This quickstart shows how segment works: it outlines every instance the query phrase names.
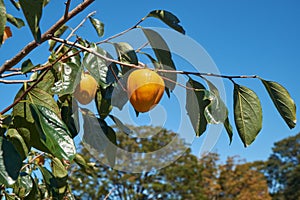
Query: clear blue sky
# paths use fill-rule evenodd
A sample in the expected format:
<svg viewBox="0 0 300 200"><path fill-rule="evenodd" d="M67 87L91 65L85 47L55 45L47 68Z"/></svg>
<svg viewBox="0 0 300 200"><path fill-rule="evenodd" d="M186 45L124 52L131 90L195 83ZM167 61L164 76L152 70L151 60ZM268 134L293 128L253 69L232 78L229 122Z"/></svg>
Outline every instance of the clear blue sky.
<svg viewBox="0 0 300 200"><path fill-rule="evenodd" d="M279 0L237 0L193 1L189 0L165 1L154 0L150 1L97 1L68 25L75 26L90 12L96 10L96 17L105 23L105 37L112 35L126 29L131 26L150 11L156 9L164 9L170 11L179 17L187 35L203 46L215 62L222 74L230 75L255 74L269 80L274 80L280 83L288 89L296 103L299 104L300 100L299 86L300 62L300 2L296 0L283 1ZM258 80L238 80L240 84L245 85L256 91L261 100L263 108L263 128L256 140L250 147L244 148L235 130L232 146L228 146L228 139L224 131L214 148L224 159L228 156L239 155L249 161L267 158L271 152L273 143L288 136L294 135L300 132L299 125L291 131L278 114L262 86ZM32 40L28 28L23 28L18 32L13 28L14 38L7 40L0 50L0 64L20 50L22 46ZM43 32L63 14L63 1L53 1L47 7L41 22ZM4 108L13 100L17 86L1 85L0 90L1 94L0 109ZM42 52L48 47L43 44L41 48L30 55L34 63L45 62L47 55ZM91 40L99 40L94 32L87 32L91 26L87 24L77 33L87 37ZM232 85L225 81L227 100L230 112L232 109ZM151 19L142 25L146 26L165 26L157 20ZM16 12L9 6L8 10L20 17L20 13ZM73 1L72 5L81 1ZM8 6L10 1L5 1ZM299 118L299 110L296 114Z"/></svg>

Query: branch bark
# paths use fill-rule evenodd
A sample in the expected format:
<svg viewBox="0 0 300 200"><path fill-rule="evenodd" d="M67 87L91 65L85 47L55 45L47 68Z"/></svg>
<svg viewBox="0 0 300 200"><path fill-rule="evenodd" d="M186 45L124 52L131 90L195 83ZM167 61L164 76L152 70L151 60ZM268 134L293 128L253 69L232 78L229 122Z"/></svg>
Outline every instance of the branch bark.
<svg viewBox="0 0 300 200"><path fill-rule="evenodd" d="M96 0L85 0L75 8L66 15L65 14L51 27L41 36L41 43L45 42L46 41L51 38L52 35L64 24L72 18L82 11L92 3ZM31 41L33 42L28 43L24 48L11 59L6 61L0 68L0 75L4 73L7 70L11 68L17 64L27 55L39 45L36 41Z"/></svg>

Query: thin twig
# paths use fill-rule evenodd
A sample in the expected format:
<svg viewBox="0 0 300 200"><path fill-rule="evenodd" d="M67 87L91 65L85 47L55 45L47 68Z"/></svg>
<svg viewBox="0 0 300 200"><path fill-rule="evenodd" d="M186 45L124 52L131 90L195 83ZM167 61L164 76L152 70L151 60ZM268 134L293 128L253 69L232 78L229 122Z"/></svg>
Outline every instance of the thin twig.
<svg viewBox="0 0 300 200"><path fill-rule="evenodd" d="M51 38L52 35L63 25L72 18L82 11L92 3L96 0L85 0L75 8L73 10L68 13L67 17L63 16L51 27L41 36L41 44ZM4 63L0 68L0 74L2 74L7 70L11 68L17 64L27 55L39 45L36 41L31 41L33 42L28 43L23 49L12 58Z"/></svg>
<svg viewBox="0 0 300 200"><path fill-rule="evenodd" d="M20 84L33 82L36 80L6 80L0 79L0 83L7 84Z"/></svg>
<svg viewBox="0 0 300 200"><path fill-rule="evenodd" d="M184 88L190 90L196 91L197 89L190 87L184 85L178 82L174 81L173 80L163 76L161 76L162 78L163 79L175 84Z"/></svg>
<svg viewBox="0 0 300 200"><path fill-rule="evenodd" d="M258 76L256 75L232 75L234 76L229 75L225 75L210 73L193 72L186 71L170 70L158 69L157 71L159 72L170 73L183 74L188 75L203 76L207 76L223 78L230 79L247 78L258 78Z"/></svg>
<svg viewBox="0 0 300 200"><path fill-rule="evenodd" d="M88 18L96 13L96 11L94 11L90 13L74 28L66 38L65 40L69 40L74 34L85 22ZM58 49L56 52L56 53L60 52L60 51L64 46L64 44L62 44Z"/></svg>
<svg viewBox="0 0 300 200"><path fill-rule="evenodd" d="M135 50L136 53L140 52L140 51L148 45L149 45L149 42L145 42L142 46Z"/></svg>
<svg viewBox="0 0 300 200"><path fill-rule="evenodd" d="M207 76L223 78L229 79L229 80L241 78L258 78L258 76L256 75L234 75L232 76L228 75L224 75L211 73L191 72L187 71L171 70L160 69L156 69L157 72L170 73L183 74L188 75L203 76ZM127 66L133 68L139 69L144 68L141 64L137 65L126 63L106 57L91 49L92 48L85 47L79 44L75 44L74 46L80 49L88 52L94 54L94 55L107 61L108 62L112 62L121 65ZM69 45L72 45L72 42L66 40L60 39L62 38L51 37L52 40Z"/></svg>
<svg viewBox="0 0 300 200"><path fill-rule="evenodd" d="M0 115L2 115L4 114L12 108L24 98L27 93L31 91L44 77L52 67L62 59L72 48L76 43L78 41L76 40L66 52L60 56L52 63L49 66L39 77L33 84L29 87L11 104L7 107L3 109L0 113Z"/></svg>
<svg viewBox="0 0 300 200"><path fill-rule="evenodd" d="M22 167L20 170L21 171L25 168L31 164L38 158L44 155L45 153L46 152L41 152L43 153L40 153L34 157L30 160L29 161L28 163L23 166Z"/></svg>
<svg viewBox="0 0 300 200"><path fill-rule="evenodd" d="M90 48L83 46L79 44L75 44L74 47L76 47L90 53L94 54L94 55L107 61L108 62L114 63L126 66L133 68L138 68L138 69L142 68L141 66L133 64L126 63L104 56ZM52 35L51 39L57 42L63 43L68 45L72 45L73 43L70 41L65 40L60 38L54 37Z"/></svg>
<svg viewBox="0 0 300 200"><path fill-rule="evenodd" d="M113 188L113 189L109 191L109 193L105 196L104 200L107 200L112 193L116 188Z"/></svg>
<svg viewBox="0 0 300 200"><path fill-rule="evenodd" d="M100 44L105 43L113 39L123 35L132 30L138 27L139 24L143 22L146 18L145 16L144 18L143 18L139 21L133 26L123 31L108 38L104 40L100 41L96 43L97 45Z"/></svg>
<svg viewBox="0 0 300 200"><path fill-rule="evenodd" d="M0 78L4 78L18 75L24 75L22 72L18 71L14 72L8 74L4 74L0 75Z"/></svg>
<svg viewBox="0 0 300 200"><path fill-rule="evenodd" d="M68 1L64 4L66 5L64 17L66 18L64 19L67 19L69 11L71 0L66 0Z"/></svg>

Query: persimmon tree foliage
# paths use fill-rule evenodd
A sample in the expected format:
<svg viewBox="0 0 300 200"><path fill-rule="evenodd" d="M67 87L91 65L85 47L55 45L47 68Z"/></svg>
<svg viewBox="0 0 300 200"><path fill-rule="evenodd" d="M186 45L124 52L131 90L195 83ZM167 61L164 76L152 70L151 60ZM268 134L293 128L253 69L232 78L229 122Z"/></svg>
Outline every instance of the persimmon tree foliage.
<svg viewBox="0 0 300 200"><path fill-rule="evenodd" d="M231 141L233 133L233 129L229 120L227 107L222 99L216 86L206 78L212 76L230 80L233 85L233 92L234 106L233 114L236 130L245 146L251 145L262 128L262 110L259 98L253 90L236 82L241 78L250 78L259 80L264 86L279 113L290 128L294 127L296 123L296 107L287 90L277 82L265 80L257 76L227 76L218 74L184 71L178 67L172 57L172 53L161 35L153 29L143 28L142 23L149 18L155 18L181 34L185 34L185 30L180 24L179 20L173 13L163 10L153 10L130 28L110 37L101 40L104 32L104 24L90 13L77 27L68 27L68 21L93 3L93 0L86 0L77 5L72 5L71 0L65 1L65 9L61 11L62 17L46 31L42 33L40 25L44 7L48 4L48 0L30 0L8 1L0 0L0 43L8 42L21 27L29 28L32 34L33 40L21 49L22 50L0 66L0 84L21 84L20 89L16 93L15 100L0 111L0 143L1 147L0 160L0 180L2 193L7 199L17 197L22 199L43 198L73 198L67 179L69 163L82 161L77 155L73 138L78 134L78 113L82 113L84 124L90 123L92 119L96 119L109 141L116 143L115 130L106 122L109 117L125 134L129 130L117 117L110 114L113 107L121 110L130 97L126 89L127 75L133 70L148 68L146 64L142 63L140 57L145 56L152 62L154 71L164 80L164 93L170 98L175 87L184 87L186 91L186 110L197 136L201 136L205 131L208 124L223 124ZM93 113L77 104L74 93L77 86L80 82L82 73L89 73L97 82L97 90L94 98L98 113ZM113 43L113 39L117 38L135 29L140 29L147 39L147 43L138 49L134 49L131 44L124 42ZM33 50L40 48L40 44L49 42L49 56L45 63L33 64L28 54ZM88 38L81 37L75 33L86 21L90 21L99 37L99 41L90 42ZM108 161L112 167L115 161L115 150L105 148L105 144L98 144L98 150L106 153ZM22 18L13 17L6 8L6 4L11 4L22 13ZM102 48L102 44L111 44L117 53L117 58L113 57L111 53ZM186 77L186 85L177 82L178 75ZM145 46L152 48L153 54L142 52ZM50 158L47 166L42 162L44 157ZM36 170L41 173L42 179L35 177ZM20 80L16 77L25 76L30 78ZM112 102L112 93L118 96ZM86 132L93 133L99 130L90 130ZM58 4L62 2L50 2Z"/></svg>

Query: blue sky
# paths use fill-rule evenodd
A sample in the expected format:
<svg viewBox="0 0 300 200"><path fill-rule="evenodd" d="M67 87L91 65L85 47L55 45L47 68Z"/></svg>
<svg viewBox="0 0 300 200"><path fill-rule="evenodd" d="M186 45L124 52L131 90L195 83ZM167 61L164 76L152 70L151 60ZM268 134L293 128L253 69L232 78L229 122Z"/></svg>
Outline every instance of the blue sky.
<svg viewBox="0 0 300 200"><path fill-rule="evenodd" d="M95 10L97 11L96 17L105 23L105 38L126 29L131 26L150 11L157 9L164 9L172 12L181 20L181 24L185 29L187 35L197 41L206 50L218 67L222 74L231 75L258 75L266 79L277 81L288 89L297 105L300 101L299 85L300 63L300 2L296 0L283 1L279 0L235 0L193 1L189 0L165 1L158 0L146 1L97 1L85 11L70 21L69 25L74 27L89 13ZM291 131L280 117L261 84L258 80L237 80L240 84L245 85L254 90L261 99L263 110L263 128L256 140L250 147L244 148L236 132L231 146L228 145L228 139L225 132L223 132L214 149L224 158L228 156L239 155L249 161L267 158L271 152L273 143L286 137L297 134L300 130L298 125ZM6 41L0 50L0 60L1 64L17 52L32 39L28 28L23 28L19 31L13 29L14 37ZM46 8L42 21L42 32L48 29L63 13L63 1L53 1ZM0 106L1 110L12 101L18 87L9 85L0 85L1 97ZM43 62L47 59L46 44L30 55L34 63ZM90 32L90 25L86 24L77 33L95 41L99 40L94 32ZM227 100L230 112L232 109L232 83L225 81ZM156 19L148 19L142 26L156 26L167 27ZM8 8L10 12L20 17L21 13ZM201 145L201 139L197 139L194 145ZM81 1L73 1L72 5ZM6 1L7 6L10 1ZM299 116L299 110L296 115Z"/></svg>

